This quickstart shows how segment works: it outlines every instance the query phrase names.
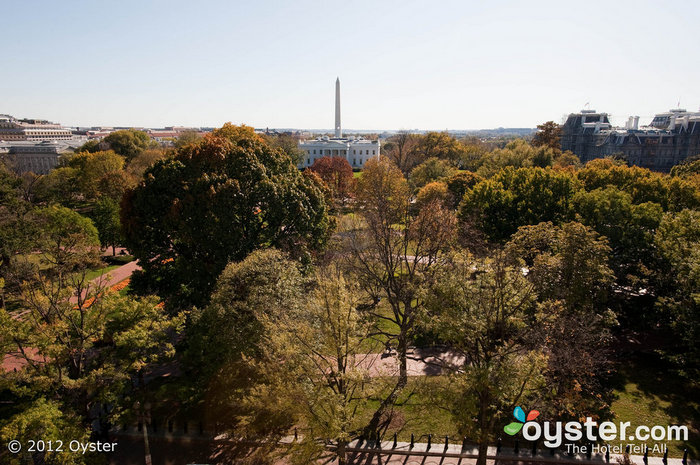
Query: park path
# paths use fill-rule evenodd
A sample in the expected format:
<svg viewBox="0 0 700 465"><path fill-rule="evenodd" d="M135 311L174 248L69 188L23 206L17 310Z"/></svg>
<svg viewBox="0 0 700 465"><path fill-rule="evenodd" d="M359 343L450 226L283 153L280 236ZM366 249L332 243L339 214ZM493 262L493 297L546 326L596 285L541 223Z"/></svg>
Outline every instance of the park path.
<svg viewBox="0 0 700 465"><path fill-rule="evenodd" d="M407 372L408 376L433 376L440 375L459 367L463 364L464 360L463 356L451 351L439 348L410 348L407 354ZM364 355L362 360L358 366L368 369L370 376L398 376L399 372L399 366L398 359L395 352L390 355L379 353Z"/></svg>
<svg viewBox="0 0 700 465"><path fill-rule="evenodd" d="M134 260L99 276L91 280L88 289L83 290L83 296L85 296L86 292L101 288L102 289L108 289L116 285L129 278L134 271L141 269L136 260ZM74 303L78 303L78 296L75 295L70 298L70 302Z"/></svg>

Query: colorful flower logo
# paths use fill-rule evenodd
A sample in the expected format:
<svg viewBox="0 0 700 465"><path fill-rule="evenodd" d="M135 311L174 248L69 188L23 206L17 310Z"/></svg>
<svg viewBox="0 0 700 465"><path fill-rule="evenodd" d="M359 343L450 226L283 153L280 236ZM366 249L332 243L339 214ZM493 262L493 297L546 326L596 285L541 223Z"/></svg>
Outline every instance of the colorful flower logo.
<svg viewBox="0 0 700 465"><path fill-rule="evenodd" d="M535 420L539 416L540 412L536 410L531 410L526 416L523 410L520 406L516 406L513 412L514 418L519 421L509 423L509 424L504 427L504 431L508 434L512 436L518 433L522 428L525 422Z"/></svg>

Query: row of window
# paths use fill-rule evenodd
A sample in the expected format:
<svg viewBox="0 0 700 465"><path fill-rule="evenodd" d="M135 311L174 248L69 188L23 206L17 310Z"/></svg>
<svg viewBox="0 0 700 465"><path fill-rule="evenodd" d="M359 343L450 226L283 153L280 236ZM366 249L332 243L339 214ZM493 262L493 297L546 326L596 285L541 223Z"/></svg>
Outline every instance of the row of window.
<svg viewBox="0 0 700 465"><path fill-rule="evenodd" d="M307 166L309 166L316 161L316 158L307 158ZM358 165L357 158L353 158L352 162L352 166L356 166ZM364 162L361 158L360 161L362 163Z"/></svg>
<svg viewBox="0 0 700 465"><path fill-rule="evenodd" d="M347 150L337 150L325 149L325 155L338 154L342 155L346 155ZM353 155L361 155L363 154L361 149L359 150L359 154L357 149L353 149ZM324 155L324 149L318 149L318 154ZM376 156L376 149L373 149L371 154ZM308 149L306 154L312 154L312 150ZM317 150L313 148L313 154L317 154ZM370 155L370 150L366 150L366 155Z"/></svg>

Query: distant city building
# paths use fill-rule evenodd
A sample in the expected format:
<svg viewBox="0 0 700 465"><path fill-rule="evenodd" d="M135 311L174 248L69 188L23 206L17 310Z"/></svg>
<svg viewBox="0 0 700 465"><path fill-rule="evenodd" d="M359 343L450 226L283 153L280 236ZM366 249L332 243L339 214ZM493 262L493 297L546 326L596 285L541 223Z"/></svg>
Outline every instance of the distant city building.
<svg viewBox="0 0 700 465"><path fill-rule="evenodd" d="M52 123L45 120L29 119L17 119L9 115L0 115L0 141L41 141L64 140L69 140L73 139L73 135L70 129L64 128L60 125L56 123Z"/></svg>
<svg viewBox="0 0 700 465"><path fill-rule="evenodd" d="M30 141L0 142L0 158L11 168L18 173L32 172L36 174L46 174L58 165L60 157L65 153L73 152L83 141L42 141L38 142Z"/></svg>
<svg viewBox="0 0 700 465"><path fill-rule="evenodd" d="M639 127L639 116L630 117L624 128L613 127L607 113L599 113L593 110L583 110L579 113L570 114L562 128L562 137L561 142L563 151L569 150L575 154L584 162L597 158L618 154L622 154L631 164L659 171L668 171L675 165L689 157L700 154L700 112L689 112L684 109L673 109L668 112L657 114L648 126Z"/></svg>
<svg viewBox="0 0 700 465"><path fill-rule="evenodd" d="M340 82L337 78L335 90L335 114L334 137L322 137L312 140L301 140L298 145L299 149L303 151L303 157L299 164L299 168L305 168L310 166L319 158L326 156L337 156L345 158L353 168L358 169L363 168L365 164L369 159L378 157L380 154L380 142L377 140L369 140L359 137L342 137L340 106Z"/></svg>

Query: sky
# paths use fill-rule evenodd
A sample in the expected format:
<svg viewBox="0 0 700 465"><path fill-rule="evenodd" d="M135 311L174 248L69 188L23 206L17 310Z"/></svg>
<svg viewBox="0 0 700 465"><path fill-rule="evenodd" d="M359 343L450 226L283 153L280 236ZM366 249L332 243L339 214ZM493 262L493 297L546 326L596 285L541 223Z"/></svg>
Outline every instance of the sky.
<svg viewBox="0 0 700 465"><path fill-rule="evenodd" d="M688 1L411 1L275 1L259 0L237 1L99 1L0 0L3 45L0 57L0 113L53 120L69 126L219 126L228 121L263 128L333 128L335 77L341 79L342 123L346 129L472 129L502 127L532 127L550 119L560 123L565 115L585 107L610 113L615 124L623 124L629 115L638 115L645 124L654 114L678 106L697 112L700 104L700 2Z"/></svg>

